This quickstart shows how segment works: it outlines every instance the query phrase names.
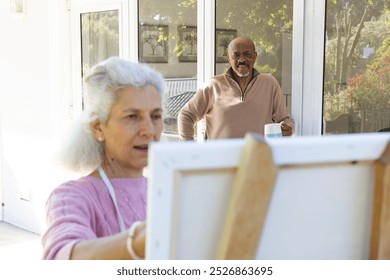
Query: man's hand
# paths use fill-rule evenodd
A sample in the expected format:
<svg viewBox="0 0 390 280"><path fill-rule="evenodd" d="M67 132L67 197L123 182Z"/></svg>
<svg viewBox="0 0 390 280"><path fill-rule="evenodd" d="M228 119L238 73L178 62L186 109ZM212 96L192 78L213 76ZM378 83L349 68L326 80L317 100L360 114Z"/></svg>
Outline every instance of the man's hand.
<svg viewBox="0 0 390 280"><path fill-rule="evenodd" d="M288 124L283 121L280 123L283 136L291 136L293 132L293 131L292 127L288 125Z"/></svg>

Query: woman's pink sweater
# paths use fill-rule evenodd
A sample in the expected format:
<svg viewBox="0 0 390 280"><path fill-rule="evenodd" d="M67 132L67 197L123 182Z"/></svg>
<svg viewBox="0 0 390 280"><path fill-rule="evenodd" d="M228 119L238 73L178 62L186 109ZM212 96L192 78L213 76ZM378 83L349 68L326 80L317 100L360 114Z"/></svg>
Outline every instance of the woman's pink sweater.
<svg viewBox="0 0 390 280"><path fill-rule="evenodd" d="M48 199L46 207L46 217L48 227L42 238L43 252L43 259L69 259L73 246L78 242L97 238L112 235L120 232L117 215L114 205L108 190L104 182L99 178L91 176L86 176L74 181L69 181L56 188L51 194ZM146 178L115 178L110 180L114 188L117 202L126 227L129 228L133 222L146 219L146 199L147 185Z"/></svg>

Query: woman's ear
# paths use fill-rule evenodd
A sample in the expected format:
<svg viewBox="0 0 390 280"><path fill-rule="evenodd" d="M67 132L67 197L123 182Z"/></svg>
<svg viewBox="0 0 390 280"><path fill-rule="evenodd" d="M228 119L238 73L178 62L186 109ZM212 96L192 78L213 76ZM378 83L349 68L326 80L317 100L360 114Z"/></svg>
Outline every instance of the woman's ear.
<svg viewBox="0 0 390 280"><path fill-rule="evenodd" d="M98 119L90 123L92 130L93 133L95 137L98 142L103 142L104 140L104 135L102 129L102 122Z"/></svg>

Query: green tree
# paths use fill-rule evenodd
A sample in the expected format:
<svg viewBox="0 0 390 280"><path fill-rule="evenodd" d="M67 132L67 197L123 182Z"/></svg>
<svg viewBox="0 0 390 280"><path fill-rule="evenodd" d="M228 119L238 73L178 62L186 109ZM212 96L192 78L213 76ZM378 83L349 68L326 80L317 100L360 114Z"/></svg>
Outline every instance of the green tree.
<svg viewBox="0 0 390 280"><path fill-rule="evenodd" d="M388 90L390 87L390 38L387 38L382 44L374 55L371 62L367 65L367 69L363 73L359 73L349 79L348 84L344 90L339 91L337 95L332 96L326 93L325 98L328 100L325 104L325 118L328 120L333 119L343 113L353 113L365 110L387 111L390 110L390 94Z"/></svg>
<svg viewBox="0 0 390 280"><path fill-rule="evenodd" d="M350 79L348 87L340 94L347 96L351 101L353 110L361 110L365 109L378 110L378 111L390 109L390 94L388 90L390 87L390 48L387 48L382 54L378 55L377 59L371 64L363 74L359 74ZM388 45L389 40L388 39L384 45Z"/></svg>
<svg viewBox="0 0 390 280"><path fill-rule="evenodd" d="M367 38L362 38L364 27L370 22L375 21L382 14L384 9L389 5L389 0L362 0L358 1L346 0L331 0L327 2L327 38L326 73L325 77L326 81L325 91L331 94L335 94L338 90L342 90L347 84L348 78L354 74L351 69L355 68L361 56L361 52L362 48L358 48L359 44L361 46L362 42L375 48L375 44L379 43L384 39L376 37L372 40L367 40ZM373 32L374 29L370 29L369 32Z"/></svg>
<svg viewBox="0 0 390 280"><path fill-rule="evenodd" d="M245 29L248 30L247 34L241 34L247 36L254 40L257 44L262 46L269 50L276 47L280 42L282 32L290 33L292 32L293 10L292 0L266 0L246 1L244 6L242 1L230 1L218 0L217 5L223 6L223 9L229 11L223 20L228 29L237 29L237 26L245 26Z"/></svg>

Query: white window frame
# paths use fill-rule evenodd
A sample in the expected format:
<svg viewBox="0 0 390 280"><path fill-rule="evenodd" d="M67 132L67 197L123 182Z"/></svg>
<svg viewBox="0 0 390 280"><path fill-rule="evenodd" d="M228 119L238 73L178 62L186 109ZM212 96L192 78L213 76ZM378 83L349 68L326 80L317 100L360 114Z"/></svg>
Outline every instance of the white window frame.
<svg viewBox="0 0 390 280"><path fill-rule="evenodd" d="M73 0L70 5L71 13L71 27L72 49L72 78L73 88L69 106L70 116L72 118L79 115L82 110L82 90L81 67L81 32L80 28L81 24L80 19L81 14L88 13L109 11L112 10L118 10L119 26L119 56L125 58L129 59L129 5L127 0Z"/></svg>
<svg viewBox="0 0 390 280"><path fill-rule="evenodd" d="M215 74L215 31L216 1L204 0L198 0L197 21L198 27L197 42L198 54L197 65L198 89ZM197 123L197 142L204 142L205 123L204 119Z"/></svg>
<svg viewBox="0 0 390 280"><path fill-rule="evenodd" d="M296 135L322 135L323 82L324 60L324 44L326 1L310 0L294 0L293 31L292 96L292 115L296 123Z"/></svg>

